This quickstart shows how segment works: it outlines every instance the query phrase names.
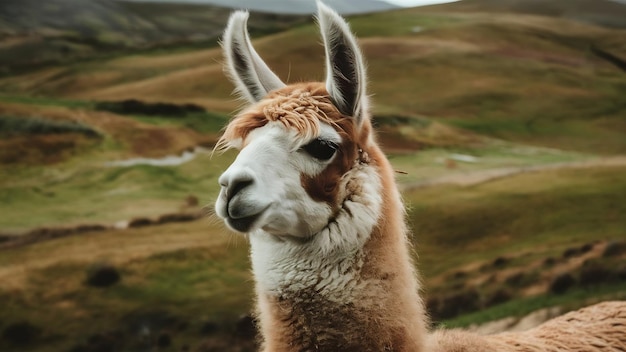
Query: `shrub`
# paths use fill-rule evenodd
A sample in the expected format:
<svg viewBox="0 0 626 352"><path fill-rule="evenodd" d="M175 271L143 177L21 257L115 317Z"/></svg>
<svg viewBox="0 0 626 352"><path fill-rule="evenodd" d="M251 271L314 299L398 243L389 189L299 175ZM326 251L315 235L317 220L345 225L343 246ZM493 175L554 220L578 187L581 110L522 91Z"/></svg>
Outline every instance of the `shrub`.
<svg viewBox="0 0 626 352"><path fill-rule="evenodd" d="M196 113L205 112L205 109L198 105L192 104L181 104L183 105L168 103L150 103L144 102L134 99L125 100L116 102L100 102L95 105L97 110L113 112L119 114L158 116L183 116L190 113Z"/></svg>
<svg viewBox="0 0 626 352"><path fill-rule="evenodd" d="M110 265L104 264L96 264L88 270L87 274L86 283L89 286L102 288L111 286L115 284L121 280L121 276L118 270L114 267Z"/></svg>
<svg viewBox="0 0 626 352"><path fill-rule="evenodd" d="M149 226L154 224L154 221L148 218L145 218L141 217L139 218L135 218L131 220L128 224L129 229L130 228L135 228L140 227Z"/></svg>
<svg viewBox="0 0 626 352"><path fill-rule="evenodd" d="M579 281L582 286L589 286L604 283L611 280L613 273L608 269L604 266L598 263L591 261L586 261L581 268L580 271Z"/></svg>
<svg viewBox="0 0 626 352"><path fill-rule="evenodd" d="M172 345L172 340L171 335L165 332L161 332L158 336L157 338L156 345L159 348L166 348Z"/></svg>
<svg viewBox="0 0 626 352"><path fill-rule="evenodd" d="M573 248L569 248L564 251L562 257L565 258L570 258L575 257L581 254L580 248L579 248L571 247Z"/></svg>
<svg viewBox="0 0 626 352"><path fill-rule="evenodd" d="M555 265L557 261L556 259L552 257L547 257L543 262L543 266L546 267L550 267Z"/></svg>
<svg viewBox="0 0 626 352"><path fill-rule="evenodd" d="M447 319L455 317L464 313L468 313L480 309L480 297L477 291L473 289L468 289L468 290L456 293L446 297L444 297L437 312L432 315L440 319Z"/></svg>
<svg viewBox="0 0 626 352"><path fill-rule="evenodd" d="M508 264L509 260L508 258L502 257L498 257L493 261L492 266L496 268L500 268L503 267Z"/></svg>
<svg viewBox="0 0 626 352"><path fill-rule="evenodd" d="M603 252L602 256L605 257L618 256L626 252L626 242L613 241L608 243Z"/></svg>
<svg viewBox="0 0 626 352"><path fill-rule="evenodd" d="M488 297L485 301L485 307L488 307L492 306L509 301L513 298L513 295L508 291L504 289L498 289L490 295Z"/></svg>
<svg viewBox="0 0 626 352"><path fill-rule="evenodd" d="M25 345L30 343L34 341L41 333L41 329L27 321L23 321L14 323L7 326L4 330L2 336L5 340L13 344L20 345Z"/></svg>
<svg viewBox="0 0 626 352"><path fill-rule="evenodd" d="M561 294L564 293L576 284L576 280L571 274L567 273L562 273L553 278L549 288L550 292L557 294Z"/></svg>
<svg viewBox="0 0 626 352"><path fill-rule="evenodd" d="M256 335L257 329L257 323L254 317L250 314L247 314L240 317L235 326L236 334L239 338L250 340L254 339Z"/></svg>
<svg viewBox="0 0 626 352"><path fill-rule="evenodd" d="M580 247L580 252L584 254L592 250L594 246L594 244L592 243L586 243Z"/></svg>
<svg viewBox="0 0 626 352"><path fill-rule="evenodd" d="M521 285L525 280L525 275L522 271L517 273L511 274L510 276L506 277L504 281L508 285L515 287L520 287Z"/></svg>
<svg viewBox="0 0 626 352"><path fill-rule="evenodd" d="M172 213L170 214L165 214L160 216L155 222L155 224L163 224L175 222L185 222L197 220L201 217L201 213Z"/></svg>
<svg viewBox="0 0 626 352"><path fill-rule="evenodd" d="M216 333L219 329L219 325L215 322L211 320L207 320L201 324L200 333L203 335L211 335Z"/></svg>
<svg viewBox="0 0 626 352"><path fill-rule="evenodd" d="M35 117L24 117L0 116L0 137L7 137L25 135L54 134L73 133L79 133L91 138L99 137L101 135L98 132L88 126L83 125L79 123L66 121L57 121Z"/></svg>

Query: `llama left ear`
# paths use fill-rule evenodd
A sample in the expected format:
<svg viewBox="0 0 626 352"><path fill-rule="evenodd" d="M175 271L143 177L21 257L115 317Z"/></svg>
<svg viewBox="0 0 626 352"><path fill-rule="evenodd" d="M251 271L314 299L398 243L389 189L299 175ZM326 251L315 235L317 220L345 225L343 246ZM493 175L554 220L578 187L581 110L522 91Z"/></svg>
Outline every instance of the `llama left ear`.
<svg viewBox="0 0 626 352"><path fill-rule="evenodd" d="M333 102L342 114L354 117L360 125L367 112L366 80L365 67L362 56L355 37L351 32L348 24L339 14L318 0L318 19L323 39L326 55L326 87Z"/></svg>

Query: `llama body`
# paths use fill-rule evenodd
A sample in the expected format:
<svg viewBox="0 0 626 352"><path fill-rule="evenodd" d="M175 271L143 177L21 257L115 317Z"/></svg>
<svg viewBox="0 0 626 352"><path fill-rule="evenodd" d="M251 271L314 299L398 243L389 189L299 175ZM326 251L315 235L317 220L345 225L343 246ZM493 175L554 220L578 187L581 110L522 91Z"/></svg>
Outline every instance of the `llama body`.
<svg viewBox="0 0 626 352"><path fill-rule="evenodd" d="M257 282L257 293L262 333L267 351L421 351L421 338L411 339L410 331L425 331L423 320L414 318L423 316L413 272L403 263L408 260L404 227L396 224L403 224L401 204L397 192L383 193L385 178L392 177L390 168L382 153L364 138L362 146L356 146L354 156L346 159L351 168L336 186L341 204L333 213L331 222L327 222L321 230L303 240L279 239L260 231L250 234L253 268ZM381 213L382 208L397 211L400 218L382 222ZM388 174L381 177L380 170ZM376 253L385 248L386 253Z"/></svg>
<svg viewBox="0 0 626 352"><path fill-rule="evenodd" d="M510 333L482 336L458 330L447 331L443 330L434 332L430 337L433 352L496 352L500 351L513 352L620 352L626 350L626 302L604 302L569 313L553 319L535 328L521 332Z"/></svg>
<svg viewBox="0 0 626 352"><path fill-rule="evenodd" d="M238 90L251 103L229 123L218 145L218 149L237 148L241 152L220 178L221 191L216 204L216 213L234 230L248 234L251 246L251 258L256 285L257 307L264 352L296 351L474 351L467 348L475 343L487 350L498 350L509 343L503 339L486 342L485 338L456 332L430 334L427 330L428 322L419 293L419 284L410 256L403 207L390 164L376 142L368 110L365 70L359 48L345 21L331 9L318 2L318 17L326 52L326 82L285 85L267 66L252 47L246 28L247 12L237 12L231 16L223 41L228 71Z"/></svg>

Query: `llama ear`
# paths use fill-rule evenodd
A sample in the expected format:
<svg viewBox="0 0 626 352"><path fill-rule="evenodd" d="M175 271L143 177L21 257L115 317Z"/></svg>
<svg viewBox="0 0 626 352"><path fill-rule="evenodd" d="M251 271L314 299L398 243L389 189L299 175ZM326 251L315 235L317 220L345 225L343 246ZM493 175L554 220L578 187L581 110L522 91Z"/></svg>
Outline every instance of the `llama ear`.
<svg viewBox="0 0 626 352"><path fill-rule="evenodd" d="M246 11L236 11L230 17L225 31L223 37L222 44L227 62L227 70L231 79L235 84L240 93L251 102L256 102L260 100L270 91L284 87L285 85L260 57L251 44L247 28L247 21L250 14Z"/></svg>
<svg viewBox="0 0 626 352"><path fill-rule="evenodd" d="M326 55L326 87L333 102L343 114L354 117L360 123L366 114L367 106L365 66L355 37L351 32L348 24L339 14L318 0L318 20L323 38Z"/></svg>

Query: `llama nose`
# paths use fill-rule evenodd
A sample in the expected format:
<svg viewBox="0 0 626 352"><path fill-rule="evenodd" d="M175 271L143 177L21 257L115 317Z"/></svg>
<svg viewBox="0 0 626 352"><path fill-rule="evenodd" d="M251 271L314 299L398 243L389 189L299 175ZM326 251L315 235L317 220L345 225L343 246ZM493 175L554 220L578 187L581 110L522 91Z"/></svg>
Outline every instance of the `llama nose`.
<svg viewBox="0 0 626 352"><path fill-rule="evenodd" d="M223 177L220 178L219 182L224 191L224 195L228 202L244 189L253 184L254 180L253 180L252 176L246 173L242 173L235 175Z"/></svg>

